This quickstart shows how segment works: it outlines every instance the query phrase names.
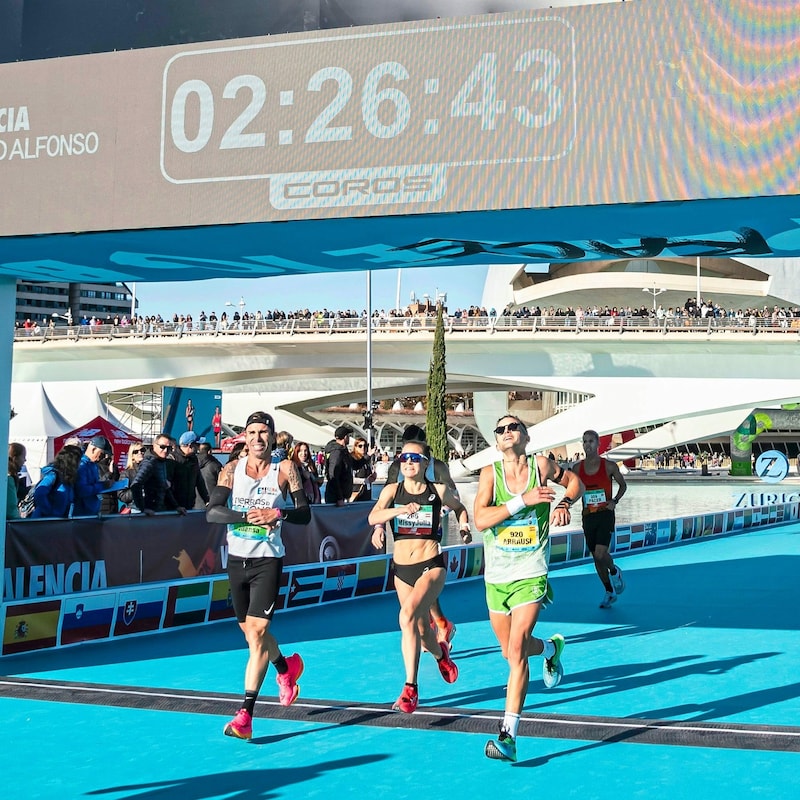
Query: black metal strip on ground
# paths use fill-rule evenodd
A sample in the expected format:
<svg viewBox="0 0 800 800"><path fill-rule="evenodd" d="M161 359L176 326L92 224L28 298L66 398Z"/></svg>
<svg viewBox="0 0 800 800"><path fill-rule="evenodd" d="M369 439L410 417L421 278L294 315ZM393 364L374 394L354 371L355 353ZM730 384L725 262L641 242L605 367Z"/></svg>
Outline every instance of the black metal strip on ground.
<svg viewBox="0 0 800 800"><path fill-rule="evenodd" d="M519 736L606 742L621 742L732 749L800 752L800 727L724 723L546 714L527 715L520 722ZM0 680L0 697L224 716L235 714L241 704L240 695L194 691L6 677ZM503 712L472 709L421 707L412 716L392 712L389 706L302 699L287 709L274 701L259 700L256 717L279 719L318 724L361 725L395 728L439 730L495 735Z"/></svg>

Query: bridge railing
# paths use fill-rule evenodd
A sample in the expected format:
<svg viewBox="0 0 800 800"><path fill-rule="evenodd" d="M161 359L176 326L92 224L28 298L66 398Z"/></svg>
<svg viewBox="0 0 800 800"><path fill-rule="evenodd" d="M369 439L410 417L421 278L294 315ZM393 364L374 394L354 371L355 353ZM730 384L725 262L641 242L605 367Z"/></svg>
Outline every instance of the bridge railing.
<svg viewBox="0 0 800 800"><path fill-rule="evenodd" d="M562 333L566 334L597 333L620 334L627 332L667 335L687 333L733 333L754 335L763 333L800 335L800 318L779 319L750 317L666 318L662 319L627 316L555 316L545 315L525 317L501 316L448 317L445 322L448 333ZM17 329L14 335L14 342L45 342L50 341L164 337L177 338L226 337L317 334L336 335L365 333L367 321L365 317L341 317L313 318L251 319L227 323L195 323L191 325L169 322L122 325L62 325L40 329ZM372 318L372 332L405 335L435 330L436 318L431 316Z"/></svg>

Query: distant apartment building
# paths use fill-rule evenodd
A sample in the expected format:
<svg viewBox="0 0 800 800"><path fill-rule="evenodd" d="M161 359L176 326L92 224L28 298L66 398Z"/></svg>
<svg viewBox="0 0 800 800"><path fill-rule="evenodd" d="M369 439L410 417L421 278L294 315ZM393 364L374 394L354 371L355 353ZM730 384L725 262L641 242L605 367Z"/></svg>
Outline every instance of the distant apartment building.
<svg viewBox="0 0 800 800"><path fill-rule="evenodd" d="M57 324L66 324L68 317L77 325L85 315L90 320L93 316L103 320L110 317L126 315L130 317L134 300L132 290L124 283L74 283L40 282L17 280L16 297L15 323L23 323L29 319L45 327L53 318Z"/></svg>

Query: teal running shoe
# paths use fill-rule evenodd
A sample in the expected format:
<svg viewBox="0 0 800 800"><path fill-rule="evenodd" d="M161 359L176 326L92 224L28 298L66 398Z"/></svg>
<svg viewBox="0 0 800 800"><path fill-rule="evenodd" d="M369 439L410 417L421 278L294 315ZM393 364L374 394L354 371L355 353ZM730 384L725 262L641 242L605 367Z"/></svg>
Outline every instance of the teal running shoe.
<svg viewBox="0 0 800 800"><path fill-rule="evenodd" d="M555 688L561 681L564 674L564 670L561 661L562 652L565 646L565 638L560 634L555 634L550 640L553 644L555 648L555 652L553 656L549 658L545 658L543 664L543 678L544 684L547 689Z"/></svg>
<svg viewBox="0 0 800 800"><path fill-rule="evenodd" d="M516 740L512 737L501 727L499 736L497 740L489 740L485 746L485 754L488 758L512 763L517 761Z"/></svg>

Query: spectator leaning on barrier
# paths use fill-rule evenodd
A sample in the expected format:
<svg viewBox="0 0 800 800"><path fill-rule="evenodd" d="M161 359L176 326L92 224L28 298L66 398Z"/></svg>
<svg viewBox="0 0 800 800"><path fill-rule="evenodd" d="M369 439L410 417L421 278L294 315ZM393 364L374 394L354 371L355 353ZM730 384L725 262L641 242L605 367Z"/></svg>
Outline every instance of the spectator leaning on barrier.
<svg viewBox="0 0 800 800"><path fill-rule="evenodd" d="M327 482L325 488L325 504L344 505L349 499L352 493L353 487L352 460L347 447L348 441L353 431L349 425L341 425L334 431L334 439L329 442L325 448L326 461L325 472Z"/></svg>
<svg viewBox="0 0 800 800"><path fill-rule="evenodd" d="M111 483L101 480L98 465L99 460L106 454L113 456L113 448L106 437L99 435L91 439L87 446L79 465L74 500L74 516L92 516L100 513L101 501L99 494Z"/></svg>
<svg viewBox="0 0 800 800"><path fill-rule="evenodd" d="M133 496L130 487L146 454L146 448L142 442L130 444L128 452L126 466L121 475L121 477L128 480L128 487L118 492L118 499L122 506L122 511L127 514L133 506Z"/></svg>
<svg viewBox="0 0 800 800"><path fill-rule="evenodd" d="M83 453L78 445L66 444L56 456L53 462L42 469L41 478L34 488L34 507L30 518L69 517L74 505L74 490L78 477L79 466L83 457Z"/></svg>
<svg viewBox="0 0 800 800"><path fill-rule="evenodd" d="M192 431L187 431L180 436L178 450L175 454L175 463L173 483L172 489L179 506L189 509L195 508L203 510L208 502L210 495L202 474L197 454L197 448L198 436Z"/></svg>
<svg viewBox="0 0 800 800"><path fill-rule="evenodd" d="M167 510L173 510L182 515L186 513L185 508L179 505L169 485L167 478L167 456L172 448L169 436L163 433L155 438L152 452L144 460L139 468L131 485L131 489L134 503L137 510L148 515Z"/></svg>

